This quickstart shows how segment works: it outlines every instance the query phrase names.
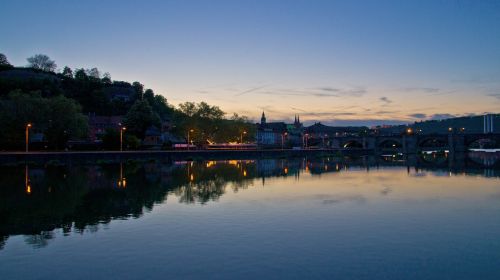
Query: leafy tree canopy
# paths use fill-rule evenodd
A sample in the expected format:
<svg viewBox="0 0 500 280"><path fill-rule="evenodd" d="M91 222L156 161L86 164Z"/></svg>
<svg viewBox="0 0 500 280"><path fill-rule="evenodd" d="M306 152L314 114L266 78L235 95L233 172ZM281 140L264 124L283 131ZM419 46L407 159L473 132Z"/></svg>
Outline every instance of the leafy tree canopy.
<svg viewBox="0 0 500 280"><path fill-rule="evenodd" d="M81 138L86 136L87 128L87 119L81 112L81 108L79 104L74 101L63 96L57 96L50 98L43 98L39 92L25 93L18 91L9 92L8 98L0 99L0 138L1 146L16 148L20 148L24 142L24 136L26 124L31 123L33 131L43 134L50 147L59 149L63 148L67 140L71 138Z"/></svg>
<svg viewBox="0 0 500 280"><path fill-rule="evenodd" d="M161 123L160 117L153 110L149 103L145 100L137 100L125 116L124 120L124 124L127 128L127 133L130 133L142 139L144 138L146 130L152 126L160 127Z"/></svg>

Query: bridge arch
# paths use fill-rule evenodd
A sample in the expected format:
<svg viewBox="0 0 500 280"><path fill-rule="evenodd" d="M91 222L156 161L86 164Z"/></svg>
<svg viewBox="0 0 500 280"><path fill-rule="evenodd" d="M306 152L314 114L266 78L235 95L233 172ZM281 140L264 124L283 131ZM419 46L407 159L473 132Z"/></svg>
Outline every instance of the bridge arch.
<svg viewBox="0 0 500 280"><path fill-rule="evenodd" d="M342 143L342 147L348 149L359 149L363 148L363 145L362 141L355 139L351 139L347 140Z"/></svg>
<svg viewBox="0 0 500 280"><path fill-rule="evenodd" d="M401 140L391 139L384 139L379 142L377 146L380 148L385 149L398 149L403 147Z"/></svg>
<svg viewBox="0 0 500 280"><path fill-rule="evenodd" d="M468 135L465 139L465 144L467 148L472 149L487 149L500 148L500 134L478 134L476 135Z"/></svg>
<svg viewBox="0 0 500 280"><path fill-rule="evenodd" d="M431 136L430 137L426 137L418 141L418 147L421 148L448 148L449 145L447 137Z"/></svg>

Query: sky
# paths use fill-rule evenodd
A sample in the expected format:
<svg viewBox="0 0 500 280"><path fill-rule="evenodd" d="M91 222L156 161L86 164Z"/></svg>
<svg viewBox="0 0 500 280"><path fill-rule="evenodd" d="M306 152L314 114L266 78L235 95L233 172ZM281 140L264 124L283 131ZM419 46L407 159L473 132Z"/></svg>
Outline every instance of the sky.
<svg viewBox="0 0 500 280"><path fill-rule="evenodd" d="M317 122L334 125L369 125L402 123L500 111L500 1L450 0L364 0L325 1L313 0L230 0L129 1L121 0L95 1L54 1L0 0L0 51L16 66L27 65L26 58L39 53L47 54L62 68L67 65L72 68L97 68L102 72L110 72L113 80L139 81L156 93L164 95L170 103L176 105L184 101L205 102L221 107L229 115L236 113L258 120L264 110L269 121L292 121L297 113L306 124Z"/></svg>

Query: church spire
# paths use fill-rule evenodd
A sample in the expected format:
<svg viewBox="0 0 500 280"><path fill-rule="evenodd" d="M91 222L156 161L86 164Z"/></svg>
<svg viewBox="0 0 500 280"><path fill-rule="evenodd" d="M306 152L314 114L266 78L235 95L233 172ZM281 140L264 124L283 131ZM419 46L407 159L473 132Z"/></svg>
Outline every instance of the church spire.
<svg viewBox="0 0 500 280"><path fill-rule="evenodd" d="M265 124L266 123L266 119L264 111L262 113L261 120L261 124Z"/></svg>

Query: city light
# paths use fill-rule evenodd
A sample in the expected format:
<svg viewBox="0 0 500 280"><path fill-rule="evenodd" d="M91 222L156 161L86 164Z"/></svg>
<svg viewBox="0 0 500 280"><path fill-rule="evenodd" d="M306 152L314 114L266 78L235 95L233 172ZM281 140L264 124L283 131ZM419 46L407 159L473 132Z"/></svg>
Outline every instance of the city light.
<svg viewBox="0 0 500 280"><path fill-rule="evenodd" d="M29 130L32 126L31 122L26 124L25 135L25 151L28 152L29 146L28 148L29 144Z"/></svg>
<svg viewBox="0 0 500 280"><path fill-rule="evenodd" d="M125 132L126 128L127 127L121 127L120 132L120 151L123 151L123 133Z"/></svg>
<svg viewBox="0 0 500 280"><path fill-rule="evenodd" d="M187 138L187 150L190 150L190 143L191 145L190 138L190 133L193 133L194 131L194 129L190 129L189 131L188 129Z"/></svg>

